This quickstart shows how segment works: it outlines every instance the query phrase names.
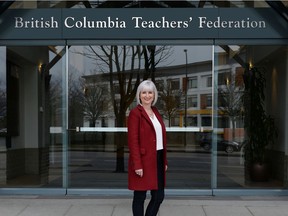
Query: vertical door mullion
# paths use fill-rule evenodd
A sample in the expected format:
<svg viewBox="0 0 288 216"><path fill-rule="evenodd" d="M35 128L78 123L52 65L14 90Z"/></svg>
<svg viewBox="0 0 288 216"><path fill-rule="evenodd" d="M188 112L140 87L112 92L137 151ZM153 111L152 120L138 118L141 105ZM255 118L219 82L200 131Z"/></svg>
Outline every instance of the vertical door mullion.
<svg viewBox="0 0 288 216"><path fill-rule="evenodd" d="M62 160L63 171L62 169L63 175L63 187L66 191L67 194L68 182L68 99L69 95L68 88L68 68L69 64L68 59L68 47L66 44L65 49L65 63L62 65L64 66L62 72L62 105L63 109L62 116Z"/></svg>
<svg viewBox="0 0 288 216"><path fill-rule="evenodd" d="M213 45L212 48L212 138L211 165L211 184L212 194L214 189L218 188L217 187L217 135L217 124L218 126L217 114L218 98L217 94L218 80L218 76L215 72L215 61L216 63L215 59L215 45Z"/></svg>

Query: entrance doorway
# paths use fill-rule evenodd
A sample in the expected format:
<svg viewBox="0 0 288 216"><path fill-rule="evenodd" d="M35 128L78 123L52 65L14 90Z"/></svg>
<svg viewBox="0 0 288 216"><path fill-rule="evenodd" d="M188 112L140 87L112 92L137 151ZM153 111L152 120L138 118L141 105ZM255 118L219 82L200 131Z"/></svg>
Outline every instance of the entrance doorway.
<svg viewBox="0 0 288 216"><path fill-rule="evenodd" d="M201 145L201 136L204 132L211 133L212 129L212 46L200 46L118 45L88 45L86 46L70 46L68 58L69 82L69 172L69 188L98 188L103 189L112 188L127 189L127 163L128 155L126 122L130 111L136 104L135 94L139 81L150 79L154 81L157 87L159 95L157 106L164 120L167 130L168 159L169 167L167 182L167 187L171 189L211 189L211 157L210 150L205 150Z"/></svg>

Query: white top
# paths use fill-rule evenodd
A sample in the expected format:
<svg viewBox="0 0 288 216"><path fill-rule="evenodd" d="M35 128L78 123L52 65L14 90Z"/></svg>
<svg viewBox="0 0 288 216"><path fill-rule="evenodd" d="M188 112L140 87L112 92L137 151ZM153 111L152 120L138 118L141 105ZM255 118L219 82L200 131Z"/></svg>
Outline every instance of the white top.
<svg viewBox="0 0 288 216"><path fill-rule="evenodd" d="M158 150L162 150L163 148L163 140L162 131L162 127L160 123L154 113L152 117L150 117L150 118L153 124L154 128L156 132L156 149Z"/></svg>

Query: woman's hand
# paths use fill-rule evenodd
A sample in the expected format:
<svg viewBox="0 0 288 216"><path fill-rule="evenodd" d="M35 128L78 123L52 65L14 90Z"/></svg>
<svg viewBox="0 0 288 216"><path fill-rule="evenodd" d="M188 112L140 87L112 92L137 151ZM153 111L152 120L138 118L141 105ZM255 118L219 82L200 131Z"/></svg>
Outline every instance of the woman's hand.
<svg viewBox="0 0 288 216"><path fill-rule="evenodd" d="M140 177L144 176L143 175L143 169L138 169L134 171L136 172L135 173Z"/></svg>

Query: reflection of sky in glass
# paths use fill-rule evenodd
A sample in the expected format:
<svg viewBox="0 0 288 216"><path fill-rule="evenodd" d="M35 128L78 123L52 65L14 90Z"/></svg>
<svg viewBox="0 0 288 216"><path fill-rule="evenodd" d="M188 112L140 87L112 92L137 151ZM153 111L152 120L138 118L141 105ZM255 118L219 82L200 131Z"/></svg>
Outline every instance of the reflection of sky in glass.
<svg viewBox="0 0 288 216"><path fill-rule="evenodd" d="M186 48L187 52L187 63L191 63L210 60L212 59L212 46L206 45L207 46L194 45L189 46L185 45L186 46L173 46L173 53L170 58L166 63L168 63L168 65L165 65L165 61L162 65L159 66L167 66L178 65L182 65L186 63L186 56L184 51Z"/></svg>
<svg viewBox="0 0 288 216"><path fill-rule="evenodd" d="M178 65L182 65L186 63L186 56L184 50L185 48L187 51L187 64L191 63L205 61L212 59L212 45L192 45L188 46L184 45L182 46L171 46L171 53L170 57L166 60L157 65L157 67L162 67ZM85 52L85 46L74 46L69 49L69 65L73 67L80 73L83 75L88 75L92 74L99 73L99 70L97 70L97 64L91 59L87 57L83 57L79 52ZM97 45L92 47L97 51Z"/></svg>
<svg viewBox="0 0 288 216"><path fill-rule="evenodd" d="M6 47L1 47L0 45L0 87L1 91L2 89L6 89Z"/></svg>
<svg viewBox="0 0 288 216"><path fill-rule="evenodd" d="M211 60L212 58L212 45L192 45L188 46L184 45L182 46L171 46L171 56L165 62L161 62L158 66L159 67L171 66L176 65L182 65L186 63L186 58L184 50L185 48L187 51L187 63L197 62ZM69 65L75 67L76 71L82 75L87 75L95 73L95 70L97 70L97 66L93 60L82 56L76 53L79 52L83 52L85 46L74 46L69 48ZM5 76L6 72L6 47L0 47L0 88L3 88L3 86L6 86L6 80ZM62 58L62 60L52 67L49 74L53 74L53 78L59 79L62 75L63 65L63 61L66 58ZM63 46L55 46L55 52L58 53L65 47ZM50 57L50 61L55 57L55 53L50 52L49 59ZM219 49L218 52L223 52L223 50ZM217 52L217 50L214 51Z"/></svg>
<svg viewBox="0 0 288 216"><path fill-rule="evenodd" d="M72 67L74 67L76 71L78 71L84 75L85 75L89 74L89 70L92 70L95 66L95 62L93 65L93 61L88 58L83 58L79 57L82 55L76 53L81 53L85 52L84 47L82 46L75 46L69 49L69 64L74 66Z"/></svg>

